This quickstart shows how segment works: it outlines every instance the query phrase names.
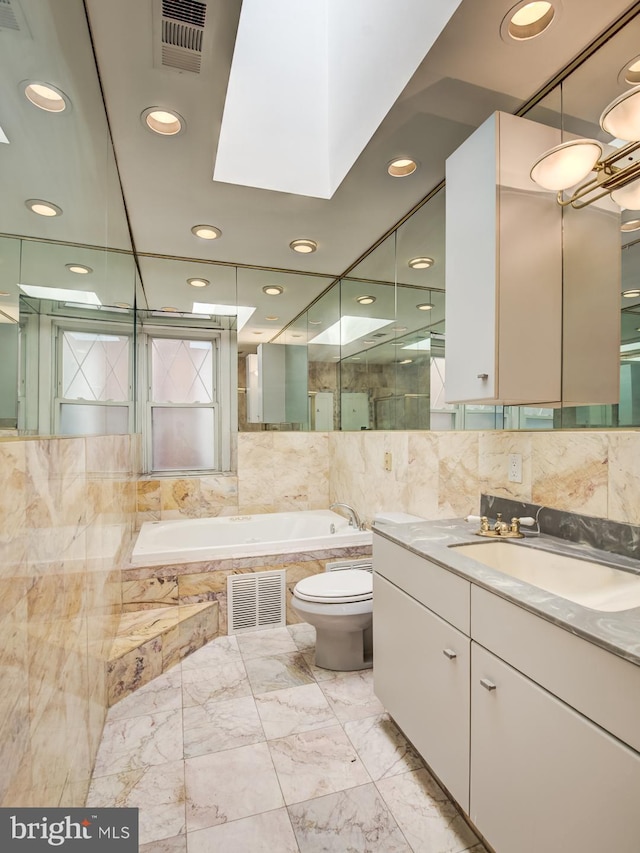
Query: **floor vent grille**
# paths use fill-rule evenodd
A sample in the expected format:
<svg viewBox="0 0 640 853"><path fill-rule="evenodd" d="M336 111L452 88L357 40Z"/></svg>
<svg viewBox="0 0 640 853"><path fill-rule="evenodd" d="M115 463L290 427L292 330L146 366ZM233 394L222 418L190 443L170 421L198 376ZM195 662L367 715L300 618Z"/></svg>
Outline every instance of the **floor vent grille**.
<svg viewBox="0 0 640 853"><path fill-rule="evenodd" d="M268 571L248 574L229 575L227 579L228 609L228 635L264 628L284 627L286 623L285 570Z"/></svg>

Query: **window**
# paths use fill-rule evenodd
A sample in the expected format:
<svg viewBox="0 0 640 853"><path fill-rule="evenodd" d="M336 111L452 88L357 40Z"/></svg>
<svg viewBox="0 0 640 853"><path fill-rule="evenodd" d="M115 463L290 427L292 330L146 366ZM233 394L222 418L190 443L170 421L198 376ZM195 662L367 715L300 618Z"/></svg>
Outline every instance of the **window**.
<svg viewBox="0 0 640 853"><path fill-rule="evenodd" d="M200 470L216 470L220 468L220 411L218 395L219 336L197 338L171 337L149 335L147 339L148 377L149 396L147 406L147 441L148 469L154 472Z"/></svg>
<svg viewBox="0 0 640 853"><path fill-rule="evenodd" d="M133 421L131 335L109 327L99 332L73 328L57 327L57 360L56 395L54 402L54 429L56 434L72 435L97 434L124 434L133 431Z"/></svg>

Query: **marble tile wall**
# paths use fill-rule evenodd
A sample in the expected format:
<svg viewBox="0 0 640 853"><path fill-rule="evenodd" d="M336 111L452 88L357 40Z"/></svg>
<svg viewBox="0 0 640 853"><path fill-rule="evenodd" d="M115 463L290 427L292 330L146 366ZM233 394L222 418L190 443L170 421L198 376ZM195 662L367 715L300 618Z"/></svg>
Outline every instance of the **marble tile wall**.
<svg viewBox="0 0 640 853"><path fill-rule="evenodd" d="M479 510L481 493L485 493L635 525L640 524L640 431L480 432L370 432L329 434L329 500L349 502L366 519L371 520L376 512L383 510L403 511L427 518L441 518L476 514ZM507 462L510 453L522 453L523 483L508 483ZM393 466L390 472L384 470L384 452L392 453Z"/></svg>
<svg viewBox="0 0 640 853"><path fill-rule="evenodd" d="M3 487L0 491L0 670L3 676L0 697L0 805L5 806L83 805L107 709L106 661L114 638L121 609L120 566L129 545L135 513L134 470L137 453L137 438L128 436L47 439L11 439L0 442L0 466Z"/></svg>
<svg viewBox="0 0 640 853"><path fill-rule="evenodd" d="M238 433L237 474L226 474L190 477L140 478L137 485L138 525L146 521L257 513L324 508L328 506L329 480L328 433L262 431L255 433Z"/></svg>
<svg viewBox="0 0 640 853"><path fill-rule="evenodd" d="M238 434L238 474L197 477L145 479L138 480L138 521L325 508L334 500L349 502L368 520L379 510L401 510L429 518L459 516L478 512L481 492L635 524L640 523L640 431L473 432L377 431L317 433L265 431ZM508 483L506 459L511 452L523 454L523 483ZM393 466L390 472L383 470L384 452L392 453Z"/></svg>

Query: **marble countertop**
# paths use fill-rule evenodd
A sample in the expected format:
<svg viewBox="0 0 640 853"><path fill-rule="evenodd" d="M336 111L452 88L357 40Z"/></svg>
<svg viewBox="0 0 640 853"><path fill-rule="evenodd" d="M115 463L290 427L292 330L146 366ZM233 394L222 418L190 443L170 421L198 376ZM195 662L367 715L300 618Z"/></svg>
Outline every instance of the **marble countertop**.
<svg viewBox="0 0 640 853"><path fill-rule="evenodd" d="M479 524L468 523L462 518L403 524L375 524L374 531L385 538L405 547L415 553L567 630L592 642L640 667L640 607L619 612L603 612L583 606L488 567L449 546L467 543L492 542L496 539L482 538L474 534ZM524 532L526 538L506 541L517 543L517 547L532 547L580 559L588 559L640 575L640 561L542 534Z"/></svg>

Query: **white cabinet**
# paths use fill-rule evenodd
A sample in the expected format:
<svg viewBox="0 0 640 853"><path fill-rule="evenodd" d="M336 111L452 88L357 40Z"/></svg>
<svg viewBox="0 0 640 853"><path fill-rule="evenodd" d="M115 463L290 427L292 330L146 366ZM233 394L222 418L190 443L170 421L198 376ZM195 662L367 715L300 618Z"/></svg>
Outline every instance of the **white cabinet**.
<svg viewBox="0 0 640 853"><path fill-rule="evenodd" d="M471 771L470 818L498 853L604 853L636 853L640 848L640 755L629 748L476 643L472 643L471 732Z"/></svg>
<svg viewBox="0 0 640 853"><path fill-rule="evenodd" d="M307 378L307 356L306 347L283 344L259 344L257 355L247 355L247 422L252 423L306 423L308 419Z"/></svg>
<svg viewBox="0 0 640 853"><path fill-rule="evenodd" d="M496 853L637 853L640 849L640 668L405 548L376 534L374 538L374 692Z"/></svg>
<svg viewBox="0 0 640 853"><path fill-rule="evenodd" d="M374 684L376 694L402 730L421 754L427 756L431 768L466 812L469 806L469 685L470 639L385 579L377 574L374 578Z"/></svg>
<svg viewBox="0 0 640 853"><path fill-rule="evenodd" d="M497 111L446 160L446 399L448 403L554 404L562 400L571 405L619 402L619 320L620 254L619 213L610 202L600 202L583 210L564 210L557 204L555 193L544 190L530 179L530 167L545 151L562 142L560 130Z"/></svg>

